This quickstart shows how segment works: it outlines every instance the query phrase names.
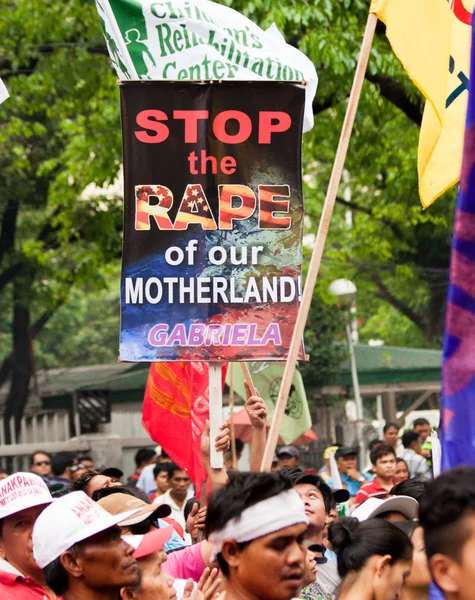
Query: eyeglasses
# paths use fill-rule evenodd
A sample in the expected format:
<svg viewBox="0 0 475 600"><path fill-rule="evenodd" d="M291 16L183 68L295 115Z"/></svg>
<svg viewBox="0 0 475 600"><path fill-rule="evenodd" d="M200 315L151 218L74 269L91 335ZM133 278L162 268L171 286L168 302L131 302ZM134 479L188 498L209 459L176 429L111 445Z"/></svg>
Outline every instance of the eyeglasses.
<svg viewBox="0 0 475 600"><path fill-rule="evenodd" d="M70 469L71 472L75 472L81 469L87 469L87 468L84 464L80 463L81 464L71 466Z"/></svg>
<svg viewBox="0 0 475 600"><path fill-rule="evenodd" d="M38 466L36 467L43 466L49 466L51 463L51 461L45 460L47 461L42 461L34 463L34 466Z"/></svg>

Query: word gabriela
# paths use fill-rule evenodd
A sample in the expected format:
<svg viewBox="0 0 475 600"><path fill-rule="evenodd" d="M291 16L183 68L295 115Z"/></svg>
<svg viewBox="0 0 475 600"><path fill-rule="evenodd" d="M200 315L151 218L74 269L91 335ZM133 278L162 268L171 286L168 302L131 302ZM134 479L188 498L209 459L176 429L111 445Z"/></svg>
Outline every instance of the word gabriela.
<svg viewBox="0 0 475 600"><path fill-rule="evenodd" d="M162 323L154 326L149 332L148 339L150 345L155 347L172 346L176 345L181 347L186 346L196 347L201 346L265 346L271 343L277 346L282 345L280 329L278 323L270 323L262 336L258 334L256 324L247 323L227 324L203 324L199 323L191 324L188 330L184 324L177 324L169 333L169 324Z"/></svg>

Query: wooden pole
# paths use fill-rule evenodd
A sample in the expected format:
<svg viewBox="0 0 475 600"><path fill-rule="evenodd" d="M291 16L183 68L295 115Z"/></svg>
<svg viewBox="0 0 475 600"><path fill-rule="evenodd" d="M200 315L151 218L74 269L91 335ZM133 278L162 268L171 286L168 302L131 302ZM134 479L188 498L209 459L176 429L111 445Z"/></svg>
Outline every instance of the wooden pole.
<svg viewBox="0 0 475 600"><path fill-rule="evenodd" d="M244 376L246 382L252 395L259 395L257 390L255 386L254 385L247 363L243 362L240 362L241 366Z"/></svg>
<svg viewBox="0 0 475 600"><path fill-rule="evenodd" d="M315 244L313 250L302 298L301 304L295 325L277 402L261 467L263 471L270 470L283 418L301 344L319 270L339 186L343 171L352 130L364 80L377 21L377 15L370 13L368 18L348 105L328 187Z"/></svg>
<svg viewBox="0 0 475 600"><path fill-rule="evenodd" d="M210 425L210 462L211 468L221 469L224 465L223 456L222 452L217 452L215 448L215 440L219 432L219 429L223 419L222 410L222 368L221 363L209 362L209 403Z"/></svg>
<svg viewBox="0 0 475 600"><path fill-rule="evenodd" d="M233 470L237 470L237 462L236 443L234 423L234 381L233 379L234 363L230 362L228 367L230 371L229 374L229 396L230 418L230 436L231 444L232 466Z"/></svg>

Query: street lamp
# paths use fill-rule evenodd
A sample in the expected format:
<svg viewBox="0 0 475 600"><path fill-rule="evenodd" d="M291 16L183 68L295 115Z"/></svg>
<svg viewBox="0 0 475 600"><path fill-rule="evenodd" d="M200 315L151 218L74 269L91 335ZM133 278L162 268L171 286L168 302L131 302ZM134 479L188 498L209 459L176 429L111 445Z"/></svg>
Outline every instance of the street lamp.
<svg viewBox="0 0 475 600"><path fill-rule="evenodd" d="M365 444L362 438L363 428L363 405L360 391L354 347L352 336L351 309L355 302L357 289L355 285L352 281L344 279L337 279L330 284L329 291L337 297L341 306L345 311L345 318L346 330L349 353L354 394L356 407L358 444L360 451L360 467L364 469L365 451Z"/></svg>

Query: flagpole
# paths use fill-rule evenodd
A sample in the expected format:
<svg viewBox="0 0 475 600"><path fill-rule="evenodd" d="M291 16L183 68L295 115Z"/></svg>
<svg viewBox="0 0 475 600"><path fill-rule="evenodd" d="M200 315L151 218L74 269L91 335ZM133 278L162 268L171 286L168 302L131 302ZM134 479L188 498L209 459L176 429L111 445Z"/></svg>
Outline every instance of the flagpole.
<svg viewBox="0 0 475 600"><path fill-rule="evenodd" d="M215 441L220 429L223 420L222 409L222 367L221 363L213 362L209 362L209 399L210 433L210 462L211 468L219 469L224 467L223 452L216 452Z"/></svg>
<svg viewBox="0 0 475 600"><path fill-rule="evenodd" d="M370 13L368 18L346 113L335 158L317 235L305 283L302 299L294 329L277 402L260 471L266 471L270 470L284 414L300 348L319 270L329 228L337 194L343 171L346 157L366 71L377 22L377 15Z"/></svg>
<svg viewBox="0 0 475 600"><path fill-rule="evenodd" d="M229 396L230 418L230 436L231 444L232 466L235 471L237 468L236 440L235 436L234 419L234 363L230 361L229 366L230 371L229 376Z"/></svg>

